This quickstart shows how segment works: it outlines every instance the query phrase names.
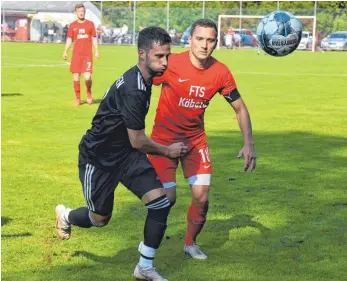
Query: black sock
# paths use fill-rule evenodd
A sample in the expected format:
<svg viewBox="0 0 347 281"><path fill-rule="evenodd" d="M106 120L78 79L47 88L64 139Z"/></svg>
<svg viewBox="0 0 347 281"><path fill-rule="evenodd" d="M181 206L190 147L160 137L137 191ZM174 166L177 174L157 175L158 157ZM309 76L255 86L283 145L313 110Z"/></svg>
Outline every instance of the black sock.
<svg viewBox="0 0 347 281"><path fill-rule="evenodd" d="M144 244L149 247L151 247L155 249L159 248L161 242L163 238L167 225L167 219L170 209L170 203L165 195L164 195L146 204L148 211L144 229Z"/></svg>
<svg viewBox="0 0 347 281"><path fill-rule="evenodd" d="M84 228L89 228L94 225L90 222L89 213L89 209L86 207L82 207L71 211L70 212L68 216L68 219L71 224L77 226Z"/></svg>

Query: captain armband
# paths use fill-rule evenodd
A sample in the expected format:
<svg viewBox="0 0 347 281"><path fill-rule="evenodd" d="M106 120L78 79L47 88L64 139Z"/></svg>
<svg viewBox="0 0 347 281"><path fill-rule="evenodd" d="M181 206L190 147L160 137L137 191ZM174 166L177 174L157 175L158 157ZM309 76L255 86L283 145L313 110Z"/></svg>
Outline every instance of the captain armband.
<svg viewBox="0 0 347 281"><path fill-rule="evenodd" d="M232 90L229 94L225 95L224 94L224 98L230 103L233 102L237 100L241 97L239 92L238 91L236 87L234 90Z"/></svg>

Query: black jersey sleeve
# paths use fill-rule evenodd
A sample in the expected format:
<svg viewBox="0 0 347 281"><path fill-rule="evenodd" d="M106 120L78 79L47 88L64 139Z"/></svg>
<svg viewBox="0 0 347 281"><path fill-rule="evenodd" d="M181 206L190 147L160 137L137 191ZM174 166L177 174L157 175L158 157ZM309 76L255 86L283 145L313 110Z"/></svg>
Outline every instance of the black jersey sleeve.
<svg viewBox="0 0 347 281"><path fill-rule="evenodd" d="M126 128L134 130L141 130L145 128L145 118L147 114L149 105L148 97L146 92L138 89L133 89L129 88L122 92L123 98L123 105L121 109L123 118Z"/></svg>

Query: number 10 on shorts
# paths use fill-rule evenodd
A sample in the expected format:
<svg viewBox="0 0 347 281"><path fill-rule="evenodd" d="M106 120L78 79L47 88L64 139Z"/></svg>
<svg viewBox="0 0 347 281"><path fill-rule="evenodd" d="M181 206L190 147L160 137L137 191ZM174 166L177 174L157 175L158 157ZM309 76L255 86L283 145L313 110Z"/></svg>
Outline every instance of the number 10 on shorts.
<svg viewBox="0 0 347 281"><path fill-rule="evenodd" d="M201 156L202 161L204 164L208 162L209 164L210 162L210 160L208 147L204 148L206 149L201 148L203 149L199 149L199 152Z"/></svg>

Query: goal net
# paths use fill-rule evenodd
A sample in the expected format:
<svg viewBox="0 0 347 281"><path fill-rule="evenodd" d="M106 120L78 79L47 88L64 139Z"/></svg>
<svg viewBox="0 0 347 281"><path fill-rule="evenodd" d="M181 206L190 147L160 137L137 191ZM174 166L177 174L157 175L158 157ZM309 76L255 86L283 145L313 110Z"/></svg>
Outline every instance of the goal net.
<svg viewBox="0 0 347 281"><path fill-rule="evenodd" d="M260 20L265 16L251 15L218 15L218 39L217 49L224 48L258 48L258 41L256 37L256 30ZM298 50L310 50L314 52L318 42L316 36L316 16L296 16L301 22L303 26L303 32L301 41Z"/></svg>

